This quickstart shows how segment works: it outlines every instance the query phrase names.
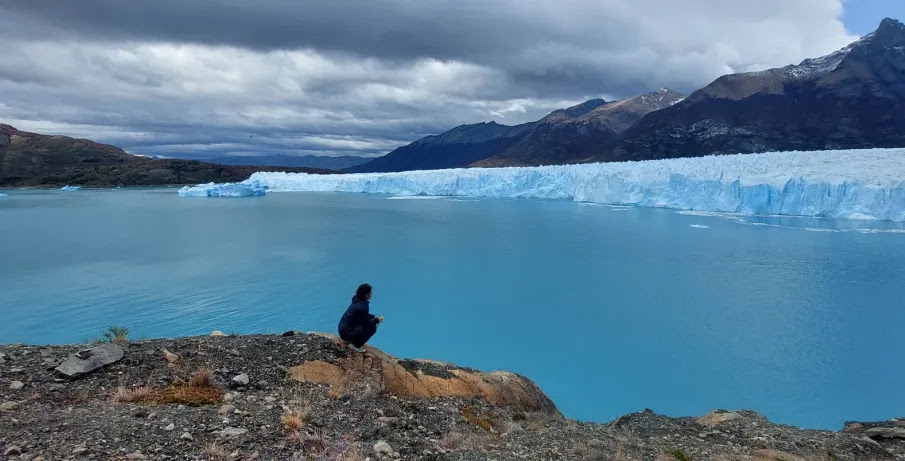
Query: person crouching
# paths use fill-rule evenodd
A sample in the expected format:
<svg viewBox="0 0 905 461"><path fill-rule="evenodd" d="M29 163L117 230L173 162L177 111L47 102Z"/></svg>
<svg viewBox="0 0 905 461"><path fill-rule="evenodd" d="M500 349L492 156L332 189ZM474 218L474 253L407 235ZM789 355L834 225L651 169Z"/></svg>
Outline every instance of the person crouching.
<svg viewBox="0 0 905 461"><path fill-rule="evenodd" d="M355 295L352 299L351 303L341 318L338 327L339 334L341 339L349 343L349 347L358 352L366 352L363 348L364 344L376 333L377 325L383 321L383 316L378 317L369 313L369 302L372 296L372 286L366 283L358 287Z"/></svg>

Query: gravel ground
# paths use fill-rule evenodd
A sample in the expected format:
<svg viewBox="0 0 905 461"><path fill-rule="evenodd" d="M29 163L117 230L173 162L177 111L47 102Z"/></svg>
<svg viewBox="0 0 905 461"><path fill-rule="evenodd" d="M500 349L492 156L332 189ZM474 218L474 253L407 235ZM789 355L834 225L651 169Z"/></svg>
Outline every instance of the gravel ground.
<svg viewBox="0 0 905 461"><path fill-rule="evenodd" d="M705 418L671 418L648 411L627 415L605 425L567 420L555 414L527 413L518 408L496 407L479 398L457 397L422 399L383 394L353 386L346 395L333 395L326 386L288 380L288 368L313 360L336 363L353 353L326 336L298 334L292 336L256 335L145 340L120 343L125 353L121 360L76 379L62 379L53 369L68 356L90 346L0 346L0 458L40 461L79 459L220 460L335 460L352 461L386 459L423 460L825 460L905 460L905 421L848 424L843 432L816 431L772 424L756 413L744 411L708 414ZM133 403L114 401L114 394L137 395L140 391L124 392L145 387L158 394L185 385L199 369L210 369L216 402L206 403L189 399L180 404L148 399ZM400 361L407 370L447 376L453 366ZM179 358L168 362L163 349Z"/></svg>

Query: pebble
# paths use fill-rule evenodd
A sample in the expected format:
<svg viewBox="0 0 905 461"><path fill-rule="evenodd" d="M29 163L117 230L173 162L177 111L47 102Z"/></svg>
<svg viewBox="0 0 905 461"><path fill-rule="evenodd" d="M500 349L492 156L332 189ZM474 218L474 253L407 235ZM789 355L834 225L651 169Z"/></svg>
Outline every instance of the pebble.
<svg viewBox="0 0 905 461"><path fill-rule="evenodd" d="M0 363L5 362L9 359L7 355L3 353L0 353Z"/></svg>
<svg viewBox="0 0 905 461"><path fill-rule="evenodd" d="M222 437L230 437L242 435L248 432L248 430L243 428L237 428L229 427L222 430L217 433Z"/></svg>
<svg viewBox="0 0 905 461"><path fill-rule="evenodd" d="M17 456L22 454L22 449L19 447L15 445L11 445L4 452L5 456Z"/></svg>
<svg viewBox="0 0 905 461"><path fill-rule="evenodd" d="M82 445L81 446L77 446L72 452L73 455L79 455L88 452L88 448L86 446Z"/></svg>
<svg viewBox="0 0 905 461"><path fill-rule="evenodd" d="M374 452L378 454L388 455L393 453L392 447L385 441L381 440L376 443L373 447Z"/></svg>
<svg viewBox="0 0 905 461"><path fill-rule="evenodd" d="M236 376L232 379L232 382L239 385L246 386L250 383L250 380L248 375L244 373L243 373Z"/></svg>
<svg viewBox="0 0 905 461"><path fill-rule="evenodd" d="M8 401L6 402L0 403L0 411L7 411L11 410L16 407L19 403L20 402L14 401Z"/></svg>
<svg viewBox="0 0 905 461"><path fill-rule="evenodd" d="M194 440L192 435L188 432L184 432L180 437L181 440L192 441Z"/></svg>
<svg viewBox="0 0 905 461"><path fill-rule="evenodd" d="M24 384L20 381L12 381L9 386L10 391L11 390L19 390L23 388Z"/></svg>
<svg viewBox="0 0 905 461"><path fill-rule="evenodd" d="M126 459L131 460L146 460L148 456L146 456L140 452L133 452L135 453L130 453L126 455L125 456Z"/></svg>
<svg viewBox="0 0 905 461"><path fill-rule="evenodd" d="M219 416L226 416L234 412L235 412L236 408L235 406L231 405L222 405L218 411Z"/></svg>
<svg viewBox="0 0 905 461"><path fill-rule="evenodd" d="M175 430L175 425L172 423L169 424L163 428L165 431L171 431Z"/></svg>
<svg viewBox="0 0 905 461"><path fill-rule="evenodd" d="M224 393L223 400L225 402L230 402L234 400L235 396L233 393L226 393L225 395Z"/></svg>
<svg viewBox="0 0 905 461"><path fill-rule="evenodd" d="M265 396L267 397L264 397L265 402L272 403L276 401L277 400L275 397L269 396Z"/></svg>

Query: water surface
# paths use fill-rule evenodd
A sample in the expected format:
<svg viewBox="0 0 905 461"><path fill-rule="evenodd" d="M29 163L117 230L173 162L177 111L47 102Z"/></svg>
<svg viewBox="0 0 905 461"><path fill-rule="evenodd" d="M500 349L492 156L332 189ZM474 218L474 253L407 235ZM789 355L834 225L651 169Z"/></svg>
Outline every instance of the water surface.
<svg viewBox="0 0 905 461"><path fill-rule="evenodd" d="M178 197L173 189L76 191L7 191L0 203L0 342L68 343L99 335L110 324L128 325L134 338L202 334L218 329L228 333L281 332L288 329L333 331L357 284L367 280L375 286L372 310L387 317L372 343L395 355L446 360L477 368L513 370L533 378L569 417L601 421L646 408L673 415L695 415L719 407L756 409L777 422L832 429L851 419L884 419L905 415L905 399L900 398L905 371L899 364L905 353L905 269L905 235L893 225L872 224L867 234L860 223L782 218L726 218L653 209L595 206L565 201L440 199L409 200L357 194L279 193L244 199L191 199Z"/></svg>

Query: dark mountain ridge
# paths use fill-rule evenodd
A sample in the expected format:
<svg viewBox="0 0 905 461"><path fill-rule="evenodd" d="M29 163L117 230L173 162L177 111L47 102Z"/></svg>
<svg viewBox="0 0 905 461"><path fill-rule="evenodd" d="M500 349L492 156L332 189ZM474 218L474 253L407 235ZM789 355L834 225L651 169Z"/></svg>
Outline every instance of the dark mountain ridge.
<svg viewBox="0 0 905 461"><path fill-rule="evenodd" d="M823 57L805 60L800 64L762 71L722 76L674 106L648 114L626 132L617 147L592 158L603 161L662 158L787 150L811 150L905 146L905 25L892 19L884 19L876 31L840 50Z"/></svg>
<svg viewBox="0 0 905 461"><path fill-rule="evenodd" d="M21 131L9 125L0 124L0 186L14 187L78 185L103 187L116 186L141 186L214 182L230 182L244 180L254 172L263 170L258 166L241 166L219 165L190 160L170 159L156 159L132 155L117 147L84 139L77 139L65 136L47 135ZM330 171L308 168L267 167L267 171L284 171L318 173L326 173Z"/></svg>

